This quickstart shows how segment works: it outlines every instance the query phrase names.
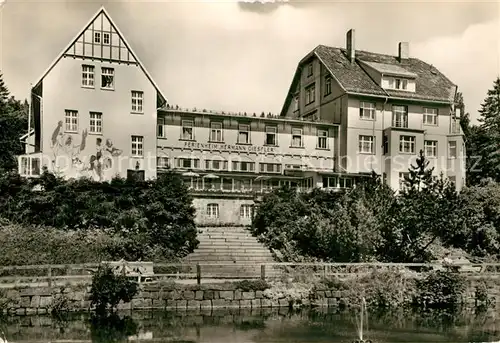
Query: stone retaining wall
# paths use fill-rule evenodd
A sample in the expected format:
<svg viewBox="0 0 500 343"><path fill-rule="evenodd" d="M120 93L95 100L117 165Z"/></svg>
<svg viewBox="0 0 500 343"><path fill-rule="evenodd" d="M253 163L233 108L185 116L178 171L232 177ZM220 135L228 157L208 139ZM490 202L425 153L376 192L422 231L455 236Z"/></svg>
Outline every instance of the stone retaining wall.
<svg viewBox="0 0 500 343"><path fill-rule="evenodd" d="M284 295L281 299L267 299L263 291L244 291L236 288L234 284L228 284L200 285L176 285L175 287L158 285L142 285L140 291L130 303L118 305L118 310L145 310L149 309L168 310L221 309L226 308L252 309L267 308L284 308L293 305ZM90 285L75 285L66 287L52 287L0 289L0 310L9 315L22 315L45 314L53 311L70 312L91 311L89 297ZM300 302L302 306L329 307L350 306L347 302L349 291L317 290L313 293L303 297ZM489 297L496 302L500 301L500 286L496 282L488 285L487 292ZM476 300L476 281L471 281L466 292L466 302L473 304Z"/></svg>

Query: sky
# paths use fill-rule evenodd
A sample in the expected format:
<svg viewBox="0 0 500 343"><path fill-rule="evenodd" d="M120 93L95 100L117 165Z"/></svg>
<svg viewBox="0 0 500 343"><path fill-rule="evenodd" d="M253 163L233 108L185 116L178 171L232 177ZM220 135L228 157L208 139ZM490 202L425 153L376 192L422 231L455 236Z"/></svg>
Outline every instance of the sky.
<svg viewBox="0 0 500 343"><path fill-rule="evenodd" d="M299 60L319 44L345 48L346 32L354 27L356 49L396 55L399 41L410 42L410 56L422 59L438 68L459 87L464 96L466 111L471 113L473 121L477 120L479 107L500 71L500 2L496 1L383 1L303 1L294 0L258 3L231 0L151 1L130 0L126 1L70 1L0 0L0 70L12 95L21 99L26 98L29 92L30 83L36 82L65 46L69 43L101 6L105 7L170 103L184 107L243 112L280 112Z"/></svg>

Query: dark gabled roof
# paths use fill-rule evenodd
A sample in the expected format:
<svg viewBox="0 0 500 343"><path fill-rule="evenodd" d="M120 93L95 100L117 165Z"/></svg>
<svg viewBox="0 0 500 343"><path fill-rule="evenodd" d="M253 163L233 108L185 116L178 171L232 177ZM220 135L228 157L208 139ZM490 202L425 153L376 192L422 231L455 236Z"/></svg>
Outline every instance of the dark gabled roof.
<svg viewBox="0 0 500 343"><path fill-rule="evenodd" d="M300 79L300 70L303 64L310 60L314 56L318 58L345 92L349 94L354 94L423 101L449 103L454 101L456 86L449 79L433 66L415 58L404 59L401 63L397 56L388 55L356 50L354 63L350 63L345 49L319 45L308 54L300 61L294 77L282 111L283 116L292 98L291 93L295 85ZM410 75L416 74L416 91L412 92L384 89L372 79L362 66L363 61L373 66L388 69L393 66L393 72L403 69Z"/></svg>
<svg viewBox="0 0 500 343"><path fill-rule="evenodd" d="M355 52L356 61L351 64L347 56L345 49L336 48L320 45L314 49L315 55L320 59L325 66L335 77L344 89L348 92L379 95L383 96L388 94L391 97L397 97L422 100L450 102L454 101L456 86L445 76L434 67L416 58L408 58L400 62L398 57L389 55L360 51ZM416 92L397 91L381 88L363 69L360 64L360 61L372 62L395 66L404 68L406 71L417 75L416 80Z"/></svg>

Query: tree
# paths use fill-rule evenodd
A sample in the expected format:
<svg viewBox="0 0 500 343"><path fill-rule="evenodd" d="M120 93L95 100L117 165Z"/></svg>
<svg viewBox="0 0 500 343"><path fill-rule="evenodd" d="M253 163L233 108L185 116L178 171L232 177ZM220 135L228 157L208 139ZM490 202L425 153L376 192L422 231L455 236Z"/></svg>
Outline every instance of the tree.
<svg viewBox="0 0 500 343"><path fill-rule="evenodd" d="M9 97L9 91L2 78L2 74L0 74L0 145L2 148L0 151L0 170L11 170L17 168L16 155L23 154L23 147L20 141L20 137L26 132L29 108L27 101L21 102L17 100L13 97Z"/></svg>
<svg viewBox="0 0 500 343"><path fill-rule="evenodd" d="M432 174L434 170L434 167L428 168L430 162L425 156L423 150L420 150L419 155L416 160L416 165L410 165L409 172L409 177L405 179L405 183L406 187L404 188L403 192L408 192L415 191L419 192L425 189L432 189L434 184L434 180Z"/></svg>
<svg viewBox="0 0 500 343"><path fill-rule="evenodd" d="M493 82L493 88L487 91L487 96L481 105L479 122L481 123L478 130L474 133L477 135L474 139L475 141L473 146L476 151L472 151L482 158L476 165L476 169L480 170L478 176L474 178L476 181L488 177L490 177L497 181L500 181L500 77Z"/></svg>
<svg viewBox="0 0 500 343"><path fill-rule="evenodd" d="M458 224L457 213L457 194L454 187L442 174L440 179L432 176L433 168L429 168L429 162L421 150L415 165L411 165L409 169L409 176L405 181L407 186L400 194L389 210L387 216L391 221L384 228L383 233L385 258L393 262L425 262L434 257L430 253L429 248L443 237L448 237L455 229Z"/></svg>
<svg viewBox="0 0 500 343"><path fill-rule="evenodd" d="M3 113L5 113L5 110L4 105L5 107L9 96L9 91L3 79L3 76L1 72L0 73L0 114Z"/></svg>
<svg viewBox="0 0 500 343"><path fill-rule="evenodd" d="M489 169L485 162L487 162L487 155L481 150L488 142L487 132L481 127L473 125L468 128L468 132L465 143L466 153L466 180L467 186L479 185L483 179L487 178L490 174Z"/></svg>
<svg viewBox="0 0 500 343"><path fill-rule="evenodd" d="M460 125L461 127L465 137L467 138L469 134L469 130L471 126L470 123L470 114L465 112L465 105L463 97L463 95L461 92L457 92L455 100L455 108L460 110L461 115L459 119L460 121Z"/></svg>

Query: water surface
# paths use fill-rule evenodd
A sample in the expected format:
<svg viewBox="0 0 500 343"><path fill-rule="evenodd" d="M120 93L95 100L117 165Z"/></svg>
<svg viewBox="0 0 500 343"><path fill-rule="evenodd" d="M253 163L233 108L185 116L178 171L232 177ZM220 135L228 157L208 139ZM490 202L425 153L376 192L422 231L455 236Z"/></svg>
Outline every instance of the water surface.
<svg viewBox="0 0 500 343"><path fill-rule="evenodd" d="M343 312L323 310L291 311L283 309L273 311L264 309L255 311L238 310L179 312L142 312L124 313L99 321L93 320L87 315L74 315L62 317L41 316L0 318L0 327L4 332L9 343L18 342L30 343L39 342L125 342L129 341L193 343L277 343L281 342L312 343L349 343L358 338L359 319L356 312ZM495 311L481 314L470 313L452 316L439 313L412 315L395 312L379 315L369 314L368 326L364 331L364 338L380 343L419 342L489 342L500 339L500 318Z"/></svg>

